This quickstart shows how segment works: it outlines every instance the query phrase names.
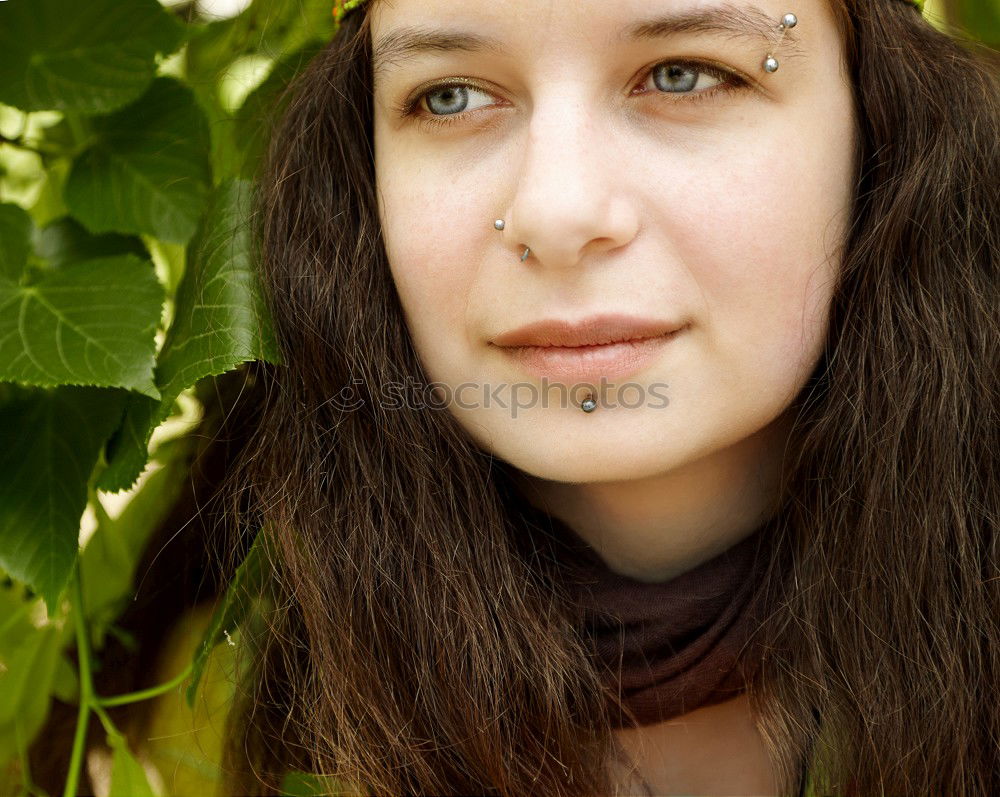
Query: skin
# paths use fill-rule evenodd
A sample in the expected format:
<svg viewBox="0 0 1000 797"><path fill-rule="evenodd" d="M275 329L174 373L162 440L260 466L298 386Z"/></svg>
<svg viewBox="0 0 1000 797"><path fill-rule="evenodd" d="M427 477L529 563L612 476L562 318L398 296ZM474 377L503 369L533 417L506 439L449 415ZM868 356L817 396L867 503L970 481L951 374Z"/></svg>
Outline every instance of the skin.
<svg viewBox="0 0 1000 797"><path fill-rule="evenodd" d="M455 29L499 37L508 53L439 51L396 62L376 73L374 134L379 209L389 261L411 335L428 379L452 390L463 383L481 386L447 407L477 444L517 468L527 498L569 524L617 571L647 582L671 578L728 548L756 529L775 507L781 458L791 422L790 408L821 354L853 196L855 118L839 33L831 10L823 0L734 0L733 7L759 10L775 24L792 9L800 22L774 51L781 65L772 75L761 68L768 42L716 33L688 32L645 41L616 42L618 29L655 14L715 6L713 0L508 0L502 4L483 0L383 0L372 7L373 42L406 24ZM510 404L517 383L526 404L527 386L543 384L490 342L497 334L542 318L578 319L599 312L621 312L687 324L640 373L614 383L602 398L630 400L612 388L624 381L641 385L648 400L638 407L602 406L591 414L549 392L549 402L513 409L483 402L483 384ZM769 788L766 761L742 698L691 721L621 733L653 785L688 792ZM704 71L688 93L665 90L650 68L677 59L695 59L730 70L747 85L722 92L726 78ZM747 780L721 773L715 756L698 765L669 753L683 747L677 734L727 740L724 747L758 763L741 767ZM473 82L464 101L441 86L455 78ZM450 127L421 126L417 118L451 115ZM415 116L402 117L397 107L424 93ZM652 385L666 385L667 406L652 400ZM533 256L520 262L526 244Z"/></svg>

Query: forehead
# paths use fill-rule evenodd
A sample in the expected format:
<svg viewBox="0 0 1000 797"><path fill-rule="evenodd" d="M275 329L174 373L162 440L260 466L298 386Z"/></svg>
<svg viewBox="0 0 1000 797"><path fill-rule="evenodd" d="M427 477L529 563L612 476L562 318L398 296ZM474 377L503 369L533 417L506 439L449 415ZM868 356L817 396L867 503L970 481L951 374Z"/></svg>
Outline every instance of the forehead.
<svg viewBox="0 0 1000 797"><path fill-rule="evenodd" d="M371 0L372 60L376 75L403 66L420 56L450 52L471 52L516 57L530 47L557 47L561 41L585 47L612 48L632 42L667 38L689 33L723 37L766 48L778 35L777 23L788 8L777 0L538 0ZM830 13L824 0L796 0L795 13L815 24ZM799 47L799 32L788 28L782 46L786 50Z"/></svg>

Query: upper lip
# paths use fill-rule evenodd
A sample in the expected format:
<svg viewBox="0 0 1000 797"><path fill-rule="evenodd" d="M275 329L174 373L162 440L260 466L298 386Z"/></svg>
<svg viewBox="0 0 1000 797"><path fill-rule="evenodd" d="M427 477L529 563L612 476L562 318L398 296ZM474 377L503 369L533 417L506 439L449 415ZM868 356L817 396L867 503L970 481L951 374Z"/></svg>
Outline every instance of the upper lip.
<svg viewBox="0 0 1000 797"><path fill-rule="evenodd" d="M527 346L550 346L573 347L608 344L633 340L658 337L682 328L683 324L659 319L643 318L619 314L600 314L574 321L557 319L548 319L534 322L500 334L491 341L494 345L506 347Z"/></svg>

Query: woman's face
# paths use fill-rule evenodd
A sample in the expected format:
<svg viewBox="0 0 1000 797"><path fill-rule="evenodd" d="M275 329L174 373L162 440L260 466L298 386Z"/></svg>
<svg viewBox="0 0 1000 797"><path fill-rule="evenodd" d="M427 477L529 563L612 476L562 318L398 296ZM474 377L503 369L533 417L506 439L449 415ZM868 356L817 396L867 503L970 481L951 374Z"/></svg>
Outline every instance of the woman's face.
<svg viewBox="0 0 1000 797"><path fill-rule="evenodd" d="M530 475L565 482L628 480L662 473L741 442L772 424L800 391L820 355L852 194L855 131L851 93L834 16L824 0L734 0L726 5L700 0L391 0L376 0L371 24L375 59L375 152L380 214L391 268L415 347L429 379L446 387L438 395L478 444ZM533 322L555 319L574 323L599 314L625 314L659 323L634 335L681 328L667 339L573 350L498 345L497 337ZM443 37L428 47L385 55L383 48L415 43L416 32ZM799 20L780 40L778 22L791 10ZM580 410L590 387L596 387L597 410ZM770 74L761 67L771 49L781 66ZM466 36L497 40L476 49ZM642 353L630 366L617 355Z"/></svg>

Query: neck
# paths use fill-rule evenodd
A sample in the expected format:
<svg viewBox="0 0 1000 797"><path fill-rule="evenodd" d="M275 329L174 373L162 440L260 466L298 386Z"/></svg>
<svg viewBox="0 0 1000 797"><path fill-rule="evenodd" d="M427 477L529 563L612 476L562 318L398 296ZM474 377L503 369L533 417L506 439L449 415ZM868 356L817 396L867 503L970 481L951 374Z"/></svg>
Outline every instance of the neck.
<svg viewBox="0 0 1000 797"><path fill-rule="evenodd" d="M780 491L781 460L793 416L787 412L758 433L725 448L650 477L616 482L562 483L523 474L516 475L519 488L527 501L566 524L596 550L611 570L640 581L655 582L668 580L714 557L746 537L774 514Z"/></svg>

